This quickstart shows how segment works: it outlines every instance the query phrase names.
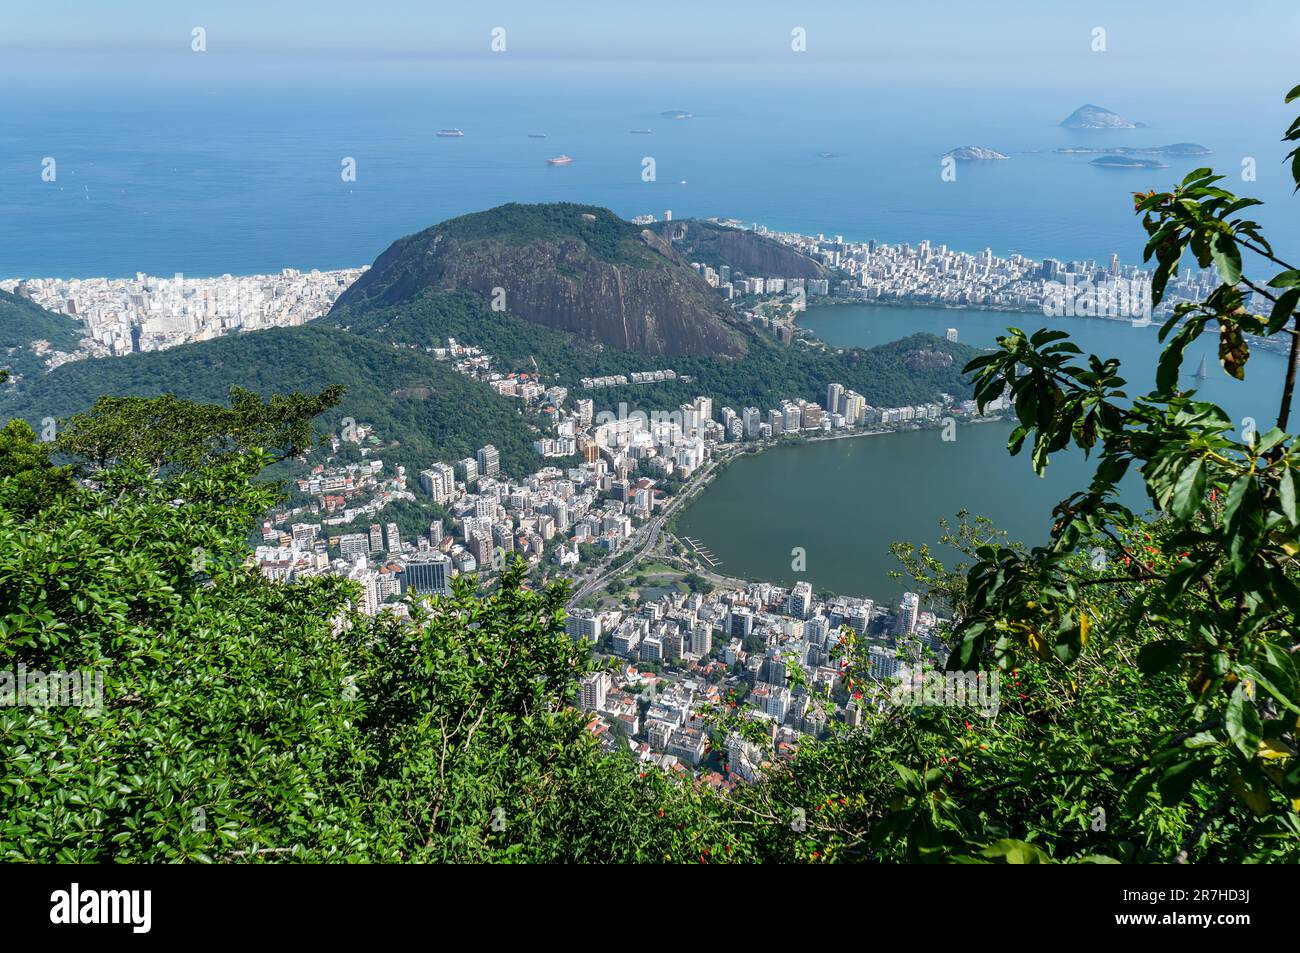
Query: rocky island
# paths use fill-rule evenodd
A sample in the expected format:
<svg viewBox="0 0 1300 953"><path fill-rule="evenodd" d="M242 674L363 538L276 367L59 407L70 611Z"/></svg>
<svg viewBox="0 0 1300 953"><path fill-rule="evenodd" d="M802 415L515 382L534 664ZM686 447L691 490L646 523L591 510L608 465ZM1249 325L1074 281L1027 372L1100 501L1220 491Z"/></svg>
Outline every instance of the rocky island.
<svg viewBox="0 0 1300 953"><path fill-rule="evenodd" d="M1061 122L1059 126L1072 129L1124 129L1141 128L1144 124L1131 122L1112 111L1092 104L1085 104L1077 109Z"/></svg>
<svg viewBox="0 0 1300 953"><path fill-rule="evenodd" d="M1199 144L1183 142L1163 146L1141 147L1067 147L1054 150L1059 154L1114 155L1138 155L1143 154L1177 156L1203 156L1211 154L1211 150Z"/></svg>
<svg viewBox="0 0 1300 953"><path fill-rule="evenodd" d="M1008 156L994 150L982 147L968 145L955 148L944 154L944 158L953 158L960 161L979 161L1002 160L1008 159Z"/></svg>
<svg viewBox="0 0 1300 953"><path fill-rule="evenodd" d="M1155 159L1145 158L1129 155L1104 155L1092 160L1090 164L1096 166L1106 168L1120 168L1163 169L1169 166Z"/></svg>

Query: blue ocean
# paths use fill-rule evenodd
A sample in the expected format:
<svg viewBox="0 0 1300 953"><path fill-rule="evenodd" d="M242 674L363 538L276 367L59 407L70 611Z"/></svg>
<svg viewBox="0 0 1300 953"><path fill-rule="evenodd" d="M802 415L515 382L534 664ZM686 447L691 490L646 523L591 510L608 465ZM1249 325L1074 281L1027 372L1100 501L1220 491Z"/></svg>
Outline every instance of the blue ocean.
<svg viewBox="0 0 1300 953"><path fill-rule="evenodd" d="M1228 185L1266 200L1258 215L1280 246L1295 245L1300 232L1279 136L1288 119L1279 87L1203 95L1173 88L1144 90L1099 76L1095 83L952 86L904 75L888 84L859 82L843 70L792 72L741 69L539 62L499 66L481 59L433 66L344 64L334 71L300 74L291 68L242 76L227 69L117 81L35 82L17 89L0 111L0 277L255 273L294 268L335 268L368 263L394 239L459 214L507 202L574 201L604 205L623 215L721 216L783 229L893 242L929 240L959 249L1047 257L1140 260L1144 234L1132 212L1132 191L1167 187L1197 165L1212 164L1231 176ZM1168 169L1102 169L1057 148L1159 145L1192 141L1213 150L1207 158L1165 158ZM1061 129L1060 120L1087 101L1112 109L1146 128L1098 132ZM961 164L956 181L942 180L941 155L962 144L990 147L1009 159ZM1246 158L1254 159L1257 181L1240 181ZM42 161L56 160L56 180L42 181ZM654 159L655 180L643 180L646 157ZM355 182L341 175L347 158L355 162ZM569 166L548 166L548 157L571 155ZM437 137L443 128L459 128L464 137ZM692 119L665 118L669 110L689 111Z"/></svg>

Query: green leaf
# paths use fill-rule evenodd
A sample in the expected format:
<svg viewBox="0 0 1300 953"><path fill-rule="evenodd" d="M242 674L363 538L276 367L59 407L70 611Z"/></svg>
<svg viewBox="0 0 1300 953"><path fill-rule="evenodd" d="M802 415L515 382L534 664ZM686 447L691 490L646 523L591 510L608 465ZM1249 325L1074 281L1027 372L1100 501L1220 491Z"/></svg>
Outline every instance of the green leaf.
<svg viewBox="0 0 1300 953"><path fill-rule="evenodd" d="M1241 252L1235 240L1231 235L1224 233L1216 234L1211 246L1213 260L1222 279L1226 284L1235 285L1241 280L1242 268Z"/></svg>
<svg viewBox="0 0 1300 953"><path fill-rule="evenodd" d="M1257 753L1262 730L1259 716L1253 703L1246 698L1244 686L1239 683L1234 690L1225 712L1225 725L1230 739L1240 752L1250 758L1254 758Z"/></svg>
<svg viewBox="0 0 1300 953"><path fill-rule="evenodd" d="M1290 269L1278 274L1268 282L1269 287L1282 288L1300 286L1300 270Z"/></svg>
<svg viewBox="0 0 1300 953"><path fill-rule="evenodd" d="M1292 526L1300 526L1300 516L1297 509L1297 500L1300 496L1300 471L1289 469L1282 473L1279 482L1279 497L1282 511Z"/></svg>
<svg viewBox="0 0 1300 953"><path fill-rule="evenodd" d="M1300 287L1291 287L1280 295L1272 311L1266 328L1269 334L1274 334L1281 330L1288 322L1300 303Z"/></svg>
<svg viewBox="0 0 1300 953"><path fill-rule="evenodd" d="M1172 511L1175 517L1182 521L1189 520L1201 506L1204 500L1207 481L1206 469L1202 458L1196 458L1184 468L1178 477L1174 489L1172 504Z"/></svg>

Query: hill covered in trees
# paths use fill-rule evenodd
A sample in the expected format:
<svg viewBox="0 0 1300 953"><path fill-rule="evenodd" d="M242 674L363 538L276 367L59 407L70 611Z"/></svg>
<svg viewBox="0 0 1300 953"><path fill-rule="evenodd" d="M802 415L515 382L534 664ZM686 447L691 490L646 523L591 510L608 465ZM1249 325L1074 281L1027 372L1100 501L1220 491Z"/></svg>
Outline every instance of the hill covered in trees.
<svg viewBox="0 0 1300 953"><path fill-rule="evenodd" d="M405 302L427 291L468 291L499 301L508 311L536 324L577 334L588 340L652 355L693 355L736 356L743 352L745 340L733 326L734 316L708 284L655 232L637 226L598 206L559 203L540 205L511 204L454 219L394 242L336 302L334 313Z"/></svg>
<svg viewBox="0 0 1300 953"><path fill-rule="evenodd" d="M757 331L746 329L747 345L744 357L654 356L597 344L574 334L538 326L508 312L493 312L485 300L474 294L428 292L400 305L335 312L325 319L364 337L425 346L444 345L450 336L461 343L481 347L515 369L531 370L531 358L535 358L546 379L575 389L581 378L669 368L690 380L608 388L584 393L600 406L624 401L669 409L703 394L714 397L716 407L777 406L782 399L799 397L823 403L828 383L839 382L862 393L873 406L895 406L932 400L942 392L969 397L972 388L961 367L978 352L971 347L924 333L869 349L832 349L815 342L786 346ZM915 359L917 354L939 356L931 361Z"/></svg>
<svg viewBox="0 0 1300 953"><path fill-rule="evenodd" d="M99 396L152 396L171 393L190 400L219 403L235 385L264 396L341 384L347 393L340 405L315 423L320 429L336 433L343 418L374 425L382 443L378 452L388 463L405 465L411 474L437 460L452 460L471 455L486 442L497 445L505 471L521 477L539 464L531 443L538 435L527 418L520 416L518 402L502 397L421 351L394 347L383 340L352 334L324 323L231 336L156 352L75 362L33 380L0 403L0 416L25 418L34 424L47 416L61 419L90 408Z"/></svg>
<svg viewBox="0 0 1300 953"><path fill-rule="evenodd" d="M82 337L82 326L72 317L47 311L24 297L0 290L0 368L9 370L13 379L38 375L43 371L45 358L33 351L32 343L45 340L53 351L73 351Z"/></svg>

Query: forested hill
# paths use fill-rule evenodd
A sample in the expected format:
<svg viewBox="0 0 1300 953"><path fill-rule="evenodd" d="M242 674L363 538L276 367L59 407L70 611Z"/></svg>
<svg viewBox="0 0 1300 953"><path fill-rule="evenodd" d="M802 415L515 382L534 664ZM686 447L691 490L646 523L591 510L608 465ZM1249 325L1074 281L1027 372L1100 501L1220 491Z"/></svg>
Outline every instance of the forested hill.
<svg viewBox="0 0 1300 953"><path fill-rule="evenodd" d="M968 396L971 390L960 369L978 353L974 348L923 333L870 349L832 349L813 341L784 346L761 332L749 332L745 356L738 359L681 356L657 357L591 344L574 335L542 327L510 314L492 312L483 299L468 293L427 293L407 303L360 312L345 312L324 318L366 338L426 346L444 345L448 337L479 347L496 356L504 369L531 369L530 357L536 360L548 382L576 388L580 378L670 368L692 380L609 388L584 393L601 406L633 401L669 409L702 394L715 398L715 407L776 406L782 399L798 397L823 403L828 383L838 382L863 394L875 406L897 406L931 400L941 393Z"/></svg>
<svg viewBox="0 0 1300 953"><path fill-rule="evenodd" d="M0 291L0 368L9 369L14 377L35 375L41 372L45 359L31 348L34 341L46 341L52 350L71 351L75 349L82 335L81 325L73 318L45 310L22 296Z"/></svg>
<svg viewBox="0 0 1300 953"><path fill-rule="evenodd" d="M534 205L510 204L450 220L394 242L336 302L335 313L405 303L429 291L470 291L483 297L501 295L509 312L540 326L577 333L585 339L650 355L737 356L743 352L745 339L735 326L735 316L713 289L655 231L635 225L598 206L554 203Z"/></svg>
<svg viewBox="0 0 1300 953"><path fill-rule="evenodd" d="M342 384L348 389L341 405L325 419L315 421L320 430L336 430L343 416L374 425L383 445L378 452L384 461L422 468L434 461L464 458L489 441L498 447L505 472L521 477L540 465L531 443L537 436L514 400L502 397L421 351L397 348L379 338L355 335L323 323L235 335L158 352L85 361L65 365L0 399L0 418L23 417L35 424L48 415L60 419L89 408L100 395L157 395L169 392L196 401L224 402L233 384L265 396L290 391L315 392L330 384Z"/></svg>

